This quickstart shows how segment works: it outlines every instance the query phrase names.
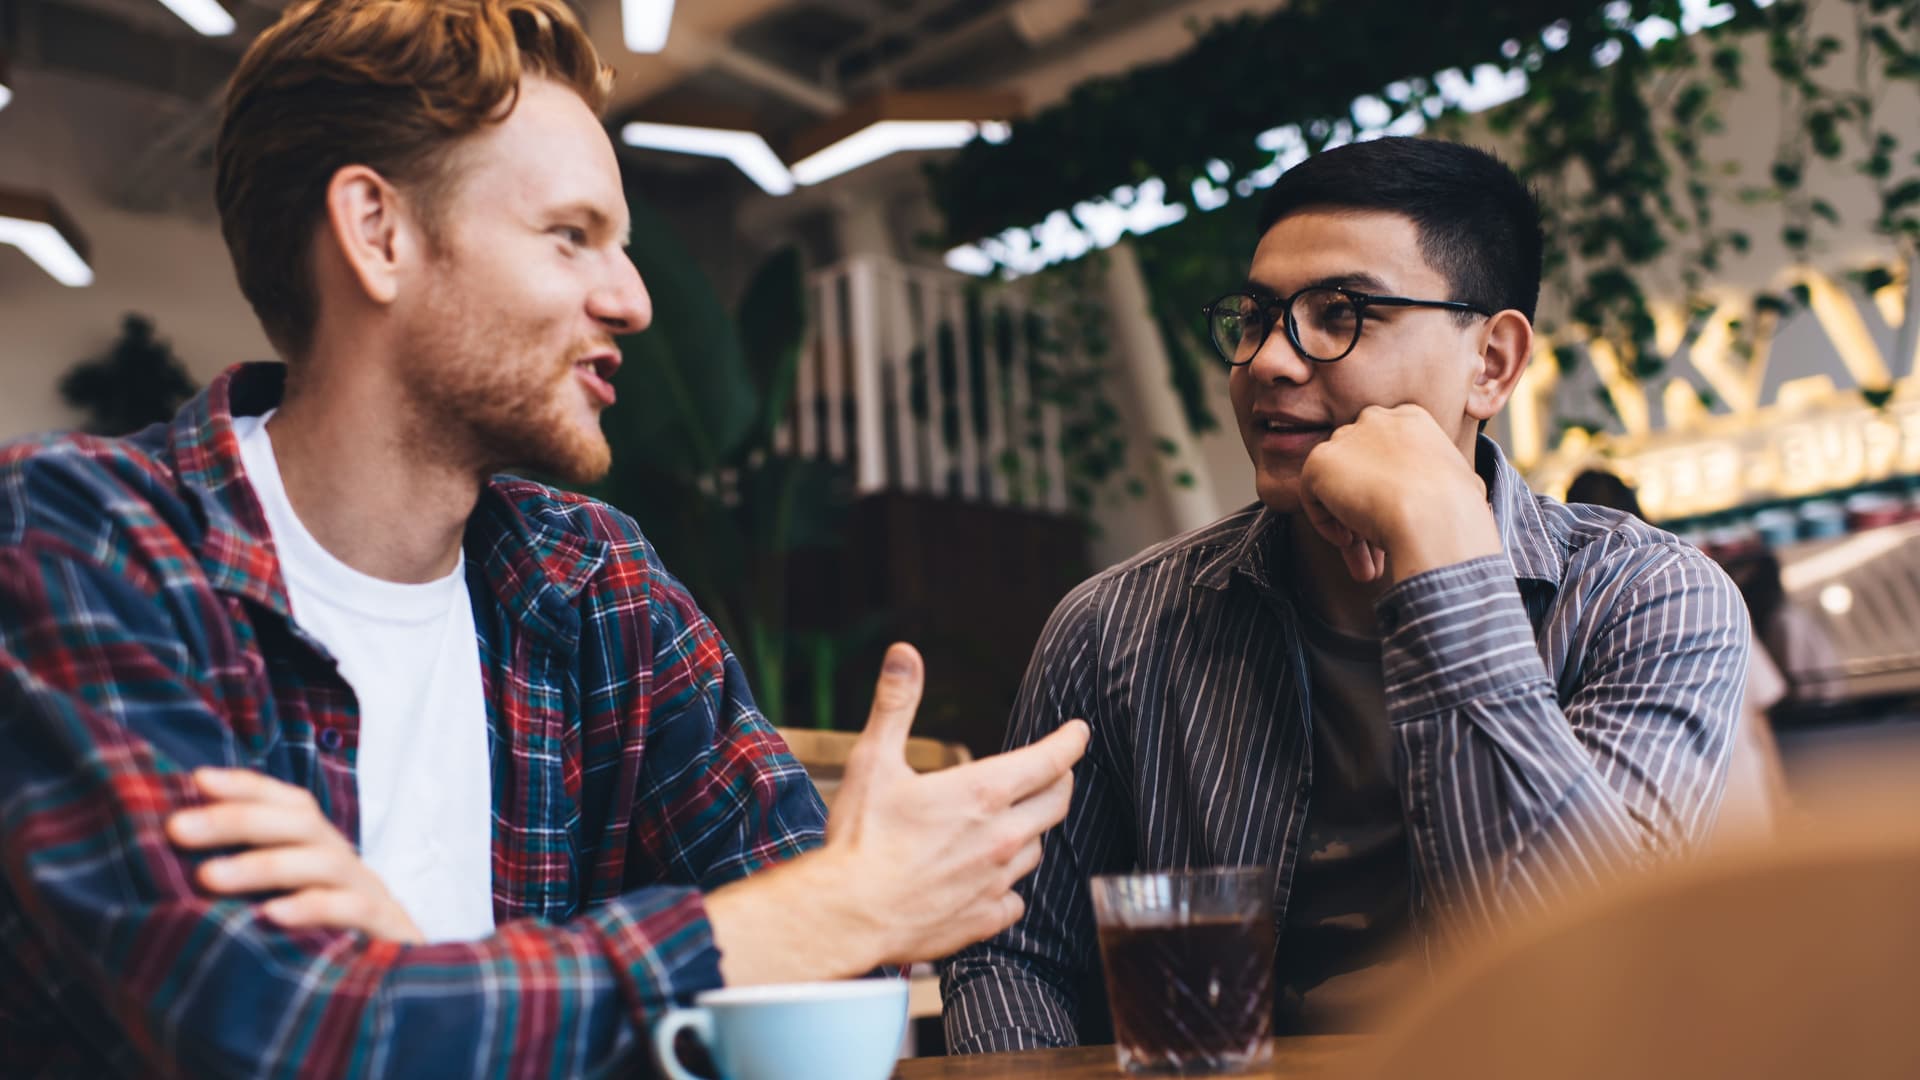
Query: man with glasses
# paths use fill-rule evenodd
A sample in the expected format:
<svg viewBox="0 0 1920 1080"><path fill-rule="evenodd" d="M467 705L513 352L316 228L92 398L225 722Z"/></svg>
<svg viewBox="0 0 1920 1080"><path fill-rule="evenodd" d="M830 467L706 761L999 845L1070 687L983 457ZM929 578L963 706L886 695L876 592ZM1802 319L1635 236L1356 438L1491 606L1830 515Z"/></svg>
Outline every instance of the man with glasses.
<svg viewBox="0 0 1920 1080"><path fill-rule="evenodd" d="M1277 1023L1282 1032L1350 1026L1396 946L1493 926L1624 868L1674 856L1706 837L1720 799L1747 658L1747 622L1738 591L1700 552L1624 514L1535 496L1481 428L1506 403L1530 358L1543 247L1536 204L1522 183L1491 155L1446 142L1392 137L1316 155L1282 177L1267 199L1246 283L1204 308L1254 474L1258 502L1216 523L1152 548L1088 581L1063 600L1042 637L1014 712L1007 744L1021 746L1080 716L1094 728L1065 826L1046 839L1040 868L1020 886L1029 906L1020 923L942 965L949 1043L959 1053L1071 1044L1099 1037L1098 972L1088 875L1208 865L1269 864L1275 875Z"/></svg>

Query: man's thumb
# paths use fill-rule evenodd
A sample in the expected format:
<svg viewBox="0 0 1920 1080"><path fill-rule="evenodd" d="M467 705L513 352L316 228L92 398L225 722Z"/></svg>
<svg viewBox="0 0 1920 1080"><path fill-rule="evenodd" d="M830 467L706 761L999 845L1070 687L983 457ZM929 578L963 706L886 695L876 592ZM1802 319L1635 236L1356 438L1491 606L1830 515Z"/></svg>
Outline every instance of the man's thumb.
<svg viewBox="0 0 1920 1080"><path fill-rule="evenodd" d="M924 686L924 662L914 646L898 641L890 646L885 656L866 729L865 738L877 741L888 754L903 754Z"/></svg>

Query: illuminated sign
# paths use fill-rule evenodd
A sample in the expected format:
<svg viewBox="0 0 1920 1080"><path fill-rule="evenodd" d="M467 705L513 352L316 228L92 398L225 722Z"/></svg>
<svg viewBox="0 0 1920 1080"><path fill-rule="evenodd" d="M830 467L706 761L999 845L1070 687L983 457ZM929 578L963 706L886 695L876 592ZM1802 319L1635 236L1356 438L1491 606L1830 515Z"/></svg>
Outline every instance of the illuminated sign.
<svg viewBox="0 0 1920 1080"><path fill-rule="evenodd" d="M1557 491L1579 470L1599 464L1635 485L1644 510L1656 521L1695 516L1774 498L1806 496L1903 476L1920 476L1920 366L1911 357L1895 365L1880 351L1853 298L1827 276L1803 271L1794 280L1806 289L1811 315L1854 386L1885 388L1890 397L1882 407L1869 406L1857 389L1840 389L1827 374L1781 382L1769 401L1761 401L1774 351L1771 326L1759 326L1750 362L1733 359L1733 327L1752 305L1727 303L1713 313L1684 353L1688 369L1654 386L1635 380L1608 344L1595 341L1582 346L1596 378L1614 404L1621 431L1596 435L1570 428L1549 451L1549 402L1561 378L1553 344L1541 343L1509 406L1507 444L1514 458L1540 490ZM1873 299L1890 324L1901 325L1904 282L1882 289ZM1669 353L1678 349L1683 331L1677 316L1663 319L1659 336ZM1709 390L1727 410L1714 414L1700 399ZM1659 424L1651 406L1661 403Z"/></svg>

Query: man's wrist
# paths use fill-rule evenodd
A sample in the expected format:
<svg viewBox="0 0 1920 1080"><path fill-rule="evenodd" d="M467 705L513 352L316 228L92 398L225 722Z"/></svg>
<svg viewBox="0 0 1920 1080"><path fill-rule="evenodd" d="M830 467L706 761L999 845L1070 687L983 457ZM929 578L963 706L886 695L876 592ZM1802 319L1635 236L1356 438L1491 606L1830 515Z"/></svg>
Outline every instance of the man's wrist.
<svg viewBox="0 0 1920 1080"><path fill-rule="evenodd" d="M838 956L848 958L846 976L865 974L887 962L899 950L890 937L888 920L875 910L867 890L863 888L844 848L825 846L805 856L811 928Z"/></svg>
<svg viewBox="0 0 1920 1080"><path fill-rule="evenodd" d="M840 865L844 861L835 849L821 848L712 892L705 901L716 942L722 952L722 974L728 986L819 980L857 976L880 966L890 955L882 921L874 917Z"/></svg>
<svg viewBox="0 0 1920 1080"><path fill-rule="evenodd" d="M1388 569L1392 581L1397 584L1419 574L1489 555L1497 555L1503 551L1497 524L1481 490L1471 499L1464 497L1430 500L1425 505L1413 507L1403 515L1387 541Z"/></svg>

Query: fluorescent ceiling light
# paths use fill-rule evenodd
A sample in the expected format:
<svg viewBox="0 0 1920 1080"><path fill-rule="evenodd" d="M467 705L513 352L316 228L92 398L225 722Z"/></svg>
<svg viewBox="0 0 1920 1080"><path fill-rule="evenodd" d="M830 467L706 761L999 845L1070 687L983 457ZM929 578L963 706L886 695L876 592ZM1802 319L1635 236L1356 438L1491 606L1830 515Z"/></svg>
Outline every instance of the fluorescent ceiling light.
<svg viewBox="0 0 1920 1080"><path fill-rule="evenodd" d="M989 276L998 268L996 262L978 246L969 244L953 248L945 253L943 261L951 270L973 276Z"/></svg>
<svg viewBox="0 0 1920 1080"><path fill-rule="evenodd" d="M0 109L4 109L12 99L11 79L10 72L5 57L0 55Z"/></svg>
<svg viewBox="0 0 1920 1080"><path fill-rule="evenodd" d="M663 50L667 42L674 8L674 0L622 0L622 12L624 41L629 50L638 53L657 53Z"/></svg>
<svg viewBox="0 0 1920 1080"><path fill-rule="evenodd" d="M10 102L12 98L12 91L6 83L0 81L0 109L4 109Z"/></svg>
<svg viewBox="0 0 1920 1080"><path fill-rule="evenodd" d="M902 151L950 149L965 145L980 133L980 125L970 120L881 120L810 155L792 167L792 177L802 185L816 184Z"/></svg>
<svg viewBox="0 0 1920 1080"><path fill-rule="evenodd" d="M234 18L219 0L160 0L160 2L200 34L208 36L223 36L233 33L236 27Z"/></svg>
<svg viewBox="0 0 1920 1080"><path fill-rule="evenodd" d="M56 280L69 287L82 287L92 283L94 275L86 257L87 243L57 205L45 195L0 191L0 243L17 247Z"/></svg>
<svg viewBox="0 0 1920 1080"><path fill-rule="evenodd" d="M762 136L750 131L632 121L622 127L622 140L631 146L727 159L770 195L787 195L795 188L794 178Z"/></svg>

